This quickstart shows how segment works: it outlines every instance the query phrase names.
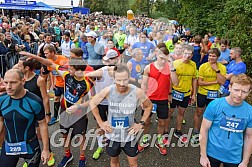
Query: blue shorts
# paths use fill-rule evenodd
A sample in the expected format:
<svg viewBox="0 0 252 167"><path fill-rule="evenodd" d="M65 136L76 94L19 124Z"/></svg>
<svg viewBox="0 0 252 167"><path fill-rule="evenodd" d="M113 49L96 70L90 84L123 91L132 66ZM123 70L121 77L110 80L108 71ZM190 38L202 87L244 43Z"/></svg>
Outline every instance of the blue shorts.
<svg viewBox="0 0 252 167"><path fill-rule="evenodd" d="M54 90L53 88L55 96L60 96L64 94L64 87L61 87L55 86Z"/></svg>

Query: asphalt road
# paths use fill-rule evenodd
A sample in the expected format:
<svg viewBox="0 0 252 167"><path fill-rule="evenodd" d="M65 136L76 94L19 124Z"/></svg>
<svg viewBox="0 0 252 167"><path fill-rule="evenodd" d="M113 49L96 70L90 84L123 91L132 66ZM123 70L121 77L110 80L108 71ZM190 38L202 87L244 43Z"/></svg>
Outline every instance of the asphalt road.
<svg viewBox="0 0 252 167"><path fill-rule="evenodd" d="M168 166L173 167L200 167L199 162L199 146L193 146L189 143L188 145L181 145L177 138L173 136L171 141L169 147L167 147L168 154L164 156L160 154L158 150L155 146L149 147L139 154L138 159L138 167L164 167ZM97 139L95 145L93 149L91 147L92 139L90 139L87 145L86 153L87 165L89 167L109 167L109 157L104 152L98 160L93 160L92 156L97 147ZM196 108L190 107L187 110L185 115L186 123L183 127L183 132L187 134L192 130L193 124L193 113ZM55 155L56 162L54 166L57 166L64 154L63 147L51 147ZM66 167L78 167L79 155L79 146L71 149L72 154L73 152L74 160ZM152 117L152 121L150 129L150 134L152 135L157 133L157 124L155 121L155 113ZM127 161L126 156L122 151L120 157L120 167L127 167L129 166ZM88 130L95 129L96 123L91 113L88 114L89 119ZM49 127L49 132L51 136L54 133L59 129L59 122ZM176 118L176 111L171 121L171 128L175 128ZM58 145L62 136L58 132L54 141ZM23 162L21 159L18 166L22 166ZM140 119L140 113L137 113L137 118ZM252 161L249 166L252 167Z"/></svg>

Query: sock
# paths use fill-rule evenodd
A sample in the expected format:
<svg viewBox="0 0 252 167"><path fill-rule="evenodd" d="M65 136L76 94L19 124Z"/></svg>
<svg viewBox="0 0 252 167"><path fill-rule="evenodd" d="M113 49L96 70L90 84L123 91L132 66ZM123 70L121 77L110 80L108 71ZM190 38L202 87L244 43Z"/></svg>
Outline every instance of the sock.
<svg viewBox="0 0 252 167"><path fill-rule="evenodd" d="M199 134L199 130L195 129L193 130L193 134Z"/></svg>
<svg viewBox="0 0 252 167"><path fill-rule="evenodd" d="M85 160L85 155L80 155L80 160Z"/></svg>
<svg viewBox="0 0 252 167"><path fill-rule="evenodd" d="M60 102L54 102L54 117L57 118L58 117L58 113L60 105Z"/></svg>
<svg viewBox="0 0 252 167"><path fill-rule="evenodd" d="M71 153L70 150L66 150L65 152L65 156L68 157L70 157Z"/></svg>
<svg viewBox="0 0 252 167"><path fill-rule="evenodd" d="M163 135L170 134L168 132L164 132Z"/></svg>
<svg viewBox="0 0 252 167"><path fill-rule="evenodd" d="M103 148L104 146L103 142L104 136L105 135L99 136L98 134L97 139L98 143L98 147Z"/></svg>

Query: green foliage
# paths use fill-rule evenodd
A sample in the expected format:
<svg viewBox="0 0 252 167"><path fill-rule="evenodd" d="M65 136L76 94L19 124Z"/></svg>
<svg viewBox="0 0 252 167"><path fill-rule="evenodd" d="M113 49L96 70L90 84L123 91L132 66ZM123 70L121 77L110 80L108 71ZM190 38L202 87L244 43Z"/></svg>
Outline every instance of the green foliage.
<svg viewBox="0 0 252 167"><path fill-rule="evenodd" d="M194 34L199 34L203 35L210 31L214 34L231 41L231 47L241 47L243 51L243 56L246 63L248 71L247 72L251 77L252 73L252 58L251 54L252 50L251 42L252 30L252 0L224 0L206 1L202 0L196 1L180 0L182 7L178 16L180 18L180 22L186 26L191 28Z"/></svg>

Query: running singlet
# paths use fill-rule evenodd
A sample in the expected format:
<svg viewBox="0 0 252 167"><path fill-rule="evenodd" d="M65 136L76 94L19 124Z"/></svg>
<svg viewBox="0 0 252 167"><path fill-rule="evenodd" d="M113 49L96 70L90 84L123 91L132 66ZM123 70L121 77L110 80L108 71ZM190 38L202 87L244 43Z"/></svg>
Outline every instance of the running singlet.
<svg viewBox="0 0 252 167"><path fill-rule="evenodd" d="M140 62L135 61L132 57L128 62L131 62L132 64L132 69L130 75L131 77L137 79L141 79L142 77L142 76L144 69L144 65Z"/></svg>
<svg viewBox="0 0 252 167"><path fill-rule="evenodd" d="M162 70L158 70L155 66L154 63L151 63L150 66L150 70L148 83L148 87L147 96L152 100L167 100L169 95L170 87L170 71L168 63L165 63L165 65L163 69Z"/></svg>
<svg viewBox="0 0 252 167"><path fill-rule="evenodd" d="M65 109L78 102L79 104L79 100L89 92L93 85L91 81L88 77L84 77L83 79L79 80L78 80L74 77L70 75L68 71L67 70L66 72L64 67L62 71L59 65L58 67L57 65L56 70L60 75L61 75L64 80L64 97L61 104L62 109Z"/></svg>
<svg viewBox="0 0 252 167"><path fill-rule="evenodd" d="M43 104L40 98L34 94L30 92L27 91L25 95L25 96L20 99L13 99L6 93L0 96L0 117L3 117L6 130L5 137L6 142L11 143L27 142L34 139L36 137L35 124L36 121L40 121L44 119L45 117L44 109ZM27 148L28 154L32 154L32 148L27 143Z"/></svg>
<svg viewBox="0 0 252 167"><path fill-rule="evenodd" d="M28 90L36 95L42 99L42 95L41 94L40 89L37 84L37 81L39 76L37 75L36 75L30 80L25 82L24 88Z"/></svg>
<svg viewBox="0 0 252 167"><path fill-rule="evenodd" d="M137 87L133 85L129 84L129 90L127 94L120 94L116 91L116 87L115 85L111 85L108 99L109 108L108 106L108 121L110 125L111 125L113 129L113 133L106 133L106 136L109 140L119 142L127 142L131 141L135 139L135 135L128 135L128 131L127 130L134 125L135 110L136 110L138 102L137 97L136 91Z"/></svg>
<svg viewBox="0 0 252 167"><path fill-rule="evenodd" d="M106 67L102 67L102 72L103 70L102 77L103 78L101 78L97 80L96 80L95 84L95 88L96 94L97 94L106 87L107 87L114 84L114 80L113 77L112 77L109 75L108 66L104 66ZM104 105L108 105L107 99L105 99L99 104Z"/></svg>

